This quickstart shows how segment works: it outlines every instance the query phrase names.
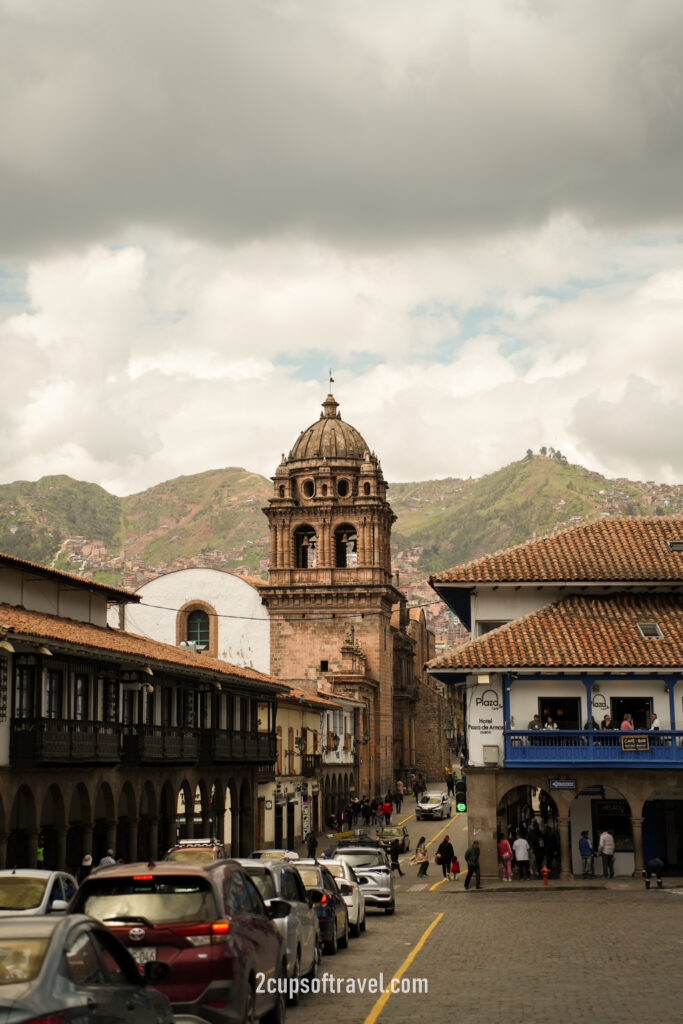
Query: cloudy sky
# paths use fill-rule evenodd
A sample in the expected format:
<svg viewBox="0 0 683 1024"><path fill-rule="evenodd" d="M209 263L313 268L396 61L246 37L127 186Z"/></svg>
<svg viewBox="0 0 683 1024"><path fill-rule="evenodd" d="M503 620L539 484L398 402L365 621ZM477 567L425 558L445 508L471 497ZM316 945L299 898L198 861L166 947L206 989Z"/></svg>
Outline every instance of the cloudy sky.
<svg viewBox="0 0 683 1024"><path fill-rule="evenodd" d="M302 429L318 418L331 366L341 411L379 454L389 481L483 474L546 444L607 475L683 483L683 5L677 0L236 0L0 0L0 328L4 383L0 419L0 483L64 472L124 495L180 474L236 464L269 475Z"/></svg>

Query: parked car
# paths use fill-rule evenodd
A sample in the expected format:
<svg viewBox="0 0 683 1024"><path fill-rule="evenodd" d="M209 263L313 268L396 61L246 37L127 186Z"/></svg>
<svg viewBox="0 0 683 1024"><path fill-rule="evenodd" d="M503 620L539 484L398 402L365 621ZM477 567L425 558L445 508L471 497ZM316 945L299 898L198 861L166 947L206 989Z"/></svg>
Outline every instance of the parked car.
<svg viewBox="0 0 683 1024"><path fill-rule="evenodd" d="M448 792L438 791L427 791L422 794L420 799L416 804L415 814L416 820L427 819L442 819L451 815L451 798Z"/></svg>
<svg viewBox="0 0 683 1024"><path fill-rule="evenodd" d="M52 915L28 917L7 917L0 922L0 1003L5 1021L47 1022L108 1021L135 1024L173 1024L172 1009L169 1000L151 985L170 974L168 966L155 961L147 962L142 974L127 951L111 932L97 921L82 915Z"/></svg>
<svg viewBox="0 0 683 1024"><path fill-rule="evenodd" d="M78 887L77 879L65 872L36 869L0 869L0 917L20 915L34 916L66 911L70 899Z"/></svg>
<svg viewBox="0 0 683 1024"><path fill-rule="evenodd" d="M339 888L343 882L351 891L347 893L345 888L342 894L348 910L350 933L352 937L357 937L366 930L365 898L359 881L352 866L342 859L325 860L325 866L336 880Z"/></svg>
<svg viewBox="0 0 683 1024"><path fill-rule="evenodd" d="M255 883L267 907L277 898L285 899L291 906L292 912L285 917L276 920L285 941L287 960L287 975L290 979L302 977L311 980L317 977L321 956L321 937L317 914L311 904L302 881L293 863L289 860L241 859L240 862ZM295 1005L298 1000L295 992L290 986L290 1004Z"/></svg>
<svg viewBox="0 0 683 1024"><path fill-rule="evenodd" d="M395 910L395 901L393 877L386 852L378 843L375 847L365 845L361 846L339 845L334 853L334 859L343 859L353 867L360 882L367 907L383 908L386 914L393 914Z"/></svg>
<svg viewBox="0 0 683 1024"><path fill-rule="evenodd" d="M248 873L235 860L218 860L197 864L166 862L155 864L142 863L103 868L85 878L69 906L70 913L85 913L107 925L119 937L139 964L157 959L171 966L170 981L158 984L171 1002L175 1018L190 1017L215 1024L262 1018L265 1024L282 1024L285 1011L285 992L277 992L277 980L286 978L286 953L282 936L273 919L286 915L292 909L285 901L273 900L268 909ZM254 979L262 973L276 981L276 992L260 991Z"/></svg>
<svg viewBox="0 0 683 1024"><path fill-rule="evenodd" d="M271 849L261 849L250 852L250 859L261 859L259 858L298 860L300 855L295 851L289 850L282 848L275 848Z"/></svg>
<svg viewBox="0 0 683 1024"><path fill-rule="evenodd" d="M225 858L224 844L214 839L182 839L167 851L163 858L164 861L187 862L202 862Z"/></svg>
<svg viewBox="0 0 683 1024"><path fill-rule="evenodd" d="M410 845L410 838L406 826L400 825L394 826L384 826L378 830L377 837L384 848L388 852L394 840L399 839L400 853L408 853Z"/></svg>
<svg viewBox="0 0 683 1024"><path fill-rule="evenodd" d="M339 947L344 948L348 946L350 930L347 907L343 898L344 894L327 868L322 862L305 859L296 862L295 866L318 916L320 931L326 953L335 955ZM341 882L342 888L346 884Z"/></svg>

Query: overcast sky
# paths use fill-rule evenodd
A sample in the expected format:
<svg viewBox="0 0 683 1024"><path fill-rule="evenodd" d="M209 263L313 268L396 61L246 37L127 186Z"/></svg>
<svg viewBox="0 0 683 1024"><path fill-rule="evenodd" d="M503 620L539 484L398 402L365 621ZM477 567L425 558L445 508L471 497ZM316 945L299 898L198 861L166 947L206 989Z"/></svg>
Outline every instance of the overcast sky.
<svg viewBox="0 0 683 1024"><path fill-rule="evenodd" d="M389 481L482 475L547 444L605 475L683 483L683 4L676 0L196 0L190 4L165 0L0 0L0 336L4 375L0 422L0 483L64 472L124 495L177 475L237 464L269 476L302 429L318 418L331 366L341 411L379 455Z"/></svg>

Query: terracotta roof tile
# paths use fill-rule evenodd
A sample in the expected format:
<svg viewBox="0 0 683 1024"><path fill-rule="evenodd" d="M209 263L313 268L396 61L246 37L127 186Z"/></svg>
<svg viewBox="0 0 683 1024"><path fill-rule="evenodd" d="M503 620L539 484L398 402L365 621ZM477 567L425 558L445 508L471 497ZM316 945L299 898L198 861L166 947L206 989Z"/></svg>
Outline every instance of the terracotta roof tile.
<svg viewBox="0 0 683 1024"><path fill-rule="evenodd" d="M683 515L638 517L608 517L571 528L472 560L432 576L429 581L433 585L456 583L574 582L610 581L625 582L652 581L683 581L683 552L670 550L666 541L683 540Z"/></svg>
<svg viewBox="0 0 683 1024"><path fill-rule="evenodd" d="M558 669L593 667L623 669L654 668L680 668L683 664L683 596L668 594L651 595L620 593L613 595L591 597L572 595L511 622L432 660L429 664L429 670L450 669L461 671L526 668L533 669ZM662 637L643 639L637 623L657 622L662 632Z"/></svg>
<svg viewBox="0 0 683 1024"><path fill-rule="evenodd" d="M302 702L321 708L338 708L340 705L334 702L334 700L300 689L283 682L281 685L287 688L288 692L278 694L278 699L285 701L294 701L299 702L301 697L306 698Z"/></svg>
<svg viewBox="0 0 683 1024"><path fill-rule="evenodd" d="M249 668L233 665L224 661L125 631L108 627L103 627L58 616L41 613L6 604L0 604L0 632L9 633L10 641L22 636L39 638L46 641L63 642L90 649L95 654L99 651L142 659L153 667L155 663L171 668L175 666L213 672L240 680L266 683L281 688L279 681L270 676Z"/></svg>

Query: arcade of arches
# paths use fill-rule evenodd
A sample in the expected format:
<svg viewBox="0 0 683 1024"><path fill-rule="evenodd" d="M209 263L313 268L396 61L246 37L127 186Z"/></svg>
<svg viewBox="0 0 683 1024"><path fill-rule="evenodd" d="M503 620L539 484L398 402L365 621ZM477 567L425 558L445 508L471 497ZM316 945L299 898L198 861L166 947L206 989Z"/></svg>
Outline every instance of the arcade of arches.
<svg viewBox="0 0 683 1024"><path fill-rule="evenodd" d="M41 866L75 871L85 854L90 853L96 865L109 848L114 850L116 858L126 861L157 859L179 838L214 837L225 840L227 852L241 856L248 855L255 846L255 788L247 773L233 772L229 774L179 770L175 772L152 772L126 775L95 772L89 777L60 775L58 782L45 775L22 775L15 787L5 784L0 792L0 868ZM194 814L183 813L187 807L194 807Z"/></svg>
<svg viewBox="0 0 683 1024"><path fill-rule="evenodd" d="M588 830L591 841L596 844L602 828L609 828L617 837L616 874L639 874L650 857L660 856L669 872L678 873L683 869L683 781L675 772L639 771L612 773L608 776L585 770L572 770L569 782L574 788L552 789L547 773L522 771L469 768L467 773L468 789L468 826L470 839L480 839L482 874L491 878L498 877L497 834L528 825L530 815L537 818L542 827L548 826L557 837L559 878L569 878L580 869L578 842L582 830Z"/></svg>

